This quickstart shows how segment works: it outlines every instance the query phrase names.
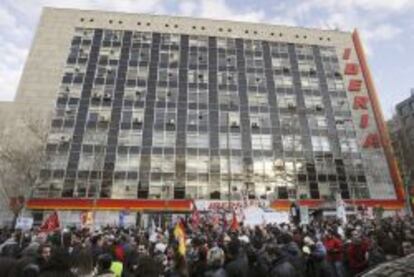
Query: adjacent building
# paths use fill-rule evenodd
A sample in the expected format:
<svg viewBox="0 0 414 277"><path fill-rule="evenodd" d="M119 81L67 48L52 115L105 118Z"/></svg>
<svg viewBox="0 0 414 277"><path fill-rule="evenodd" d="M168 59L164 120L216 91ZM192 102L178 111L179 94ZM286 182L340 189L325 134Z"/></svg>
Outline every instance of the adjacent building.
<svg viewBox="0 0 414 277"><path fill-rule="evenodd" d="M413 154L414 140L414 89L412 89L410 97L396 105L396 114L393 119L393 132L390 132L393 146L396 156L399 161L401 171L406 182L409 182L410 180L414 180L414 158Z"/></svg>
<svg viewBox="0 0 414 277"><path fill-rule="evenodd" d="M47 8L43 12L15 101L31 104L42 101L43 108L51 111L49 138L46 148L49 160L40 174L38 186L27 206L34 210L66 209L71 210L99 209L107 211L132 210L189 210L193 199L215 200L268 199L274 208L287 208L292 200L314 207L338 193L345 199L354 203L396 209L403 206L401 182L375 90L357 32L326 31L315 29L190 18Z"/></svg>

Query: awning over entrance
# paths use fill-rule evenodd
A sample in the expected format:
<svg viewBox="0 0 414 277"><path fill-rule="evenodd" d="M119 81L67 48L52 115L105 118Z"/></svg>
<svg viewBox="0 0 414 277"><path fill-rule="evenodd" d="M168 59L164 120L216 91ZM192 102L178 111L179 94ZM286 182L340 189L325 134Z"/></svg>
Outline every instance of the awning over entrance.
<svg viewBox="0 0 414 277"><path fill-rule="evenodd" d="M193 199L176 199L172 200L152 199L96 199L62 198L37 198L27 200L27 208L34 210L120 210L143 211L157 211L180 212L189 212L193 210ZM356 200L345 200L346 204L353 205L371 207L378 207L380 206L388 210L395 210L404 208L404 202L396 199L392 200L364 199L360 199ZM324 200L305 199L296 201L299 206L307 206L315 210L324 206ZM269 207L275 210L288 210L293 201L287 200L275 200Z"/></svg>
<svg viewBox="0 0 414 277"><path fill-rule="evenodd" d="M193 201L185 199L179 200L178 199L172 200L166 200L134 199L90 199L50 198L51 199L43 198L37 198L27 200L27 208L34 210L109 210L114 210L145 211L159 211L182 212L188 212L193 210Z"/></svg>
<svg viewBox="0 0 414 277"><path fill-rule="evenodd" d="M347 204L352 205L371 207L382 207L387 210L395 210L404 208L404 201L396 199L390 200L368 199L359 199L357 200L344 200ZM321 200L309 199L304 199L296 201L297 204L301 206L307 206L313 209L319 209L329 204L323 204L328 201ZM271 208L277 210L288 210L293 202L289 200L276 200L271 204Z"/></svg>

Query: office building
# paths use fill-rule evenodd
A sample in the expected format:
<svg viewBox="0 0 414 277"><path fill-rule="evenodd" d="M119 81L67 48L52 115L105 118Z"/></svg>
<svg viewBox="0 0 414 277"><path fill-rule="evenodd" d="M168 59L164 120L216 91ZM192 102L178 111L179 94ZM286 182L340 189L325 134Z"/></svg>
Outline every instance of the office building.
<svg viewBox="0 0 414 277"><path fill-rule="evenodd" d="M343 198L357 204L378 205L393 209L402 207L401 182L375 90L357 32L328 31L316 29L177 17L46 8L43 13L23 75L16 101L42 100L52 113L47 151L49 162L40 173L39 184L28 207L35 210L60 209L140 210L153 205L154 210L168 206L173 210L188 210L190 199L219 200L268 199L274 208L287 208L293 200L315 207L339 192Z"/></svg>
<svg viewBox="0 0 414 277"><path fill-rule="evenodd" d="M401 161L401 170L406 180L413 180L414 176L414 159L413 155L414 139L414 89L412 89L410 97L396 105L396 114L393 119L395 123L394 133L396 136L392 137L393 131L391 134L394 150L398 152L397 159L399 157ZM400 149L399 151L395 149Z"/></svg>

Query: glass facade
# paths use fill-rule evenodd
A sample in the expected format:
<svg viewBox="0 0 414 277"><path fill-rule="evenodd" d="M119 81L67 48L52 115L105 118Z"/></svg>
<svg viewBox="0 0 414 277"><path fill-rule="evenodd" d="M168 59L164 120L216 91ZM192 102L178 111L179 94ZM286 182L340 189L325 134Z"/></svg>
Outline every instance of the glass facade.
<svg viewBox="0 0 414 277"><path fill-rule="evenodd" d="M234 200L244 196L272 199L325 199L333 197L338 190L344 198L369 198L367 171L363 163L336 49L333 47L230 38L77 28L72 40L56 102L47 149L49 161L41 173L41 184L35 193L35 197L111 198L216 199L228 199L228 193ZM390 178L386 170L383 180Z"/></svg>

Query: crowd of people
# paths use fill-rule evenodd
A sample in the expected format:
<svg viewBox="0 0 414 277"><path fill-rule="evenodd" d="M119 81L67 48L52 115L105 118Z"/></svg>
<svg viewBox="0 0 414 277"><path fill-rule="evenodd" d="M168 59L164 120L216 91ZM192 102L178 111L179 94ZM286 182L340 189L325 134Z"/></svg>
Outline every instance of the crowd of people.
<svg viewBox="0 0 414 277"><path fill-rule="evenodd" d="M198 276L202 277L285 276L313 276L317 277L332 276L336 277L355 276L379 264L414 252L414 217L390 217L379 220L353 219L342 225L336 219L328 220L314 220L308 225L302 226L291 223L273 224L263 224L255 227L245 226L241 223L225 226L213 222L203 215L195 225L190 216L168 226L148 229L112 227L94 228L67 228L48 233L44 233L34 230L23 232L16 230L2 229L0 235L0 276L39 276L43 277L90 276L120 277L137 276ZM177 238L177 226L185 238L184 243Z"/></svg>

